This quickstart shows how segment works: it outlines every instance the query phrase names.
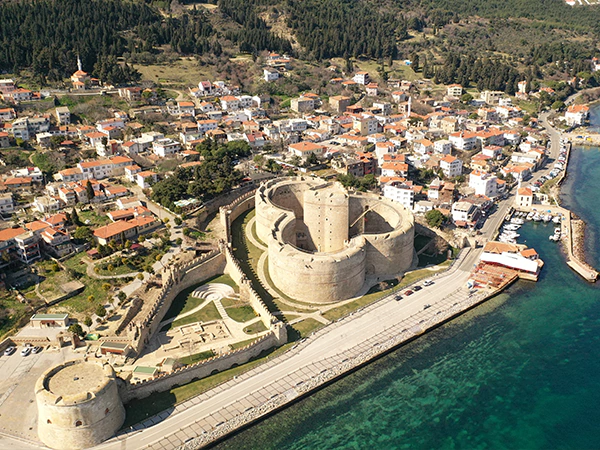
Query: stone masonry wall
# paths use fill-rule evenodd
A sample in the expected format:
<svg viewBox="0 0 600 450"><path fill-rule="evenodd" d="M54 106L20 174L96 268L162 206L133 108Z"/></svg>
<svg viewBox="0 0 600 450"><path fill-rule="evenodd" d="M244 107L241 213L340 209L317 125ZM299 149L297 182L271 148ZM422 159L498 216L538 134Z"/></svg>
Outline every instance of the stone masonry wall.
<svg viewBox="0 0 600 450"><path fill-rule="evenodd" d="M155 392L161 392L172 388L176 385L184 385L196 379L201 379L217 372L223 371L244 363L257 356L262 352L276 346L278 341L275 333L271 332L243 348L184 367L176 370L170 374L160 375L151 379L128 385L121 391L121 397L124 403L126 403L132 400L146 397Z"/></svg>

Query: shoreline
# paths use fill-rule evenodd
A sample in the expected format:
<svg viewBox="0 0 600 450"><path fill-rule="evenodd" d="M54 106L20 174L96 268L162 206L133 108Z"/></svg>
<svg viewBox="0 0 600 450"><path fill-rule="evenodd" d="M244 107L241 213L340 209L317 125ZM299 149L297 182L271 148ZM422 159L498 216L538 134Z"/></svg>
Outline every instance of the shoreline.
<svg viewBox="0 0 600 450"><path fill-rule="evenodd" d="M565 248L567 265L589 282L596 282L600 274L592 265L587 262L586 254L584 245L585 239L585 230L586 226L585 222L569 209L561 205L561 196L563 183L568 176L569 163L571 158L571 153L573 149L573 142L569 140L565 168L560 178L555 186L556 195L552 194L557 206L567 212L569 217L568 238L567 242L561 242ZM554 128L560 139L565 135Z"/></svg>

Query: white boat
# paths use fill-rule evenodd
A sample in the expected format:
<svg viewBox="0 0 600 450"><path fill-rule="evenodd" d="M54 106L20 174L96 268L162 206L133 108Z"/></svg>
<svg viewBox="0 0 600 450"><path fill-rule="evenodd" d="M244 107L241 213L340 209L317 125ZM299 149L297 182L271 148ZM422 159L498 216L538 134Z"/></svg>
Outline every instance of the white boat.
<svg viewBox="0 0 600 450"><path fill-rule="evenodd" d="M544 215L542 216L542 220L547 223L548 221L549 223L552 219L552 217L549 213L548 215Z"/></svg>
<svg viewBox="0 0 600 450"><path fill-rule="evenodd" d="M558 227L554 229L554 234L560 235L562 231L563 230L559 227Z"/></svg>
<svg viewBox="0 0 600 450"><path fill-rule="evenodd" d="M512 224L516 224L520 225L524 224L524 220L522 219L513 217L510 222Z"/></svg>
<svg viewBox="0 0 600 450"><path fill-rule="evenodd" d="M522 225L514 224L505 224L503 227L504 230L513 231L515 231L522 227L520 226Z"/></svg>
<svg viewBox="0 0 600 450"><path fill-rule="evenodd" d="M541 221L541 216L537 213L535 213L532 219L532 220L537 222Z"/></svg>
<svg viewBox="0 0 600 450"><path fill-rule="evenodd" d="M561 223L562 218L560 216L556 216L552 219L553 223L557 224Z"/></svg>
<svg viewBox="0 0 600 450"><path fill-rule="evenodd" d="M535 214L534 212L530 212L527 216L527 220L532 220Z"/></svg>
<svg viewBox="0 0 600 450"><path fill-rule="evenodd" d="M558 242L560 240L560 236L555 235L551 235L550 237L549 235L549 240L554 242Z"/></svg>

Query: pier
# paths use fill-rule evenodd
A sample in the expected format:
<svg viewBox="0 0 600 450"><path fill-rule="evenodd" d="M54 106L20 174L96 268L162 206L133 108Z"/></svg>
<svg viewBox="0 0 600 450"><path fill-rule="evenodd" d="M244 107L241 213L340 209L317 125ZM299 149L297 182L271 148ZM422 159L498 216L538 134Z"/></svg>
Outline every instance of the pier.
<svg viewBox="0 0 600 450"><path fill-rule="evenodd" d="M535 204L530 207L519 207L518 211L528 213L534 211L548 213L554 215L562 215L563 219L560 224L564 247L566 254L566 261L568 266L588 282L594 282L598 279L599 273L587 263L576 256L574 250L574 244L575 240L579 239L583 242L583 236L582 231L576 224L577 219L573 218L570 210L557 205L545 205Z"/></svg>

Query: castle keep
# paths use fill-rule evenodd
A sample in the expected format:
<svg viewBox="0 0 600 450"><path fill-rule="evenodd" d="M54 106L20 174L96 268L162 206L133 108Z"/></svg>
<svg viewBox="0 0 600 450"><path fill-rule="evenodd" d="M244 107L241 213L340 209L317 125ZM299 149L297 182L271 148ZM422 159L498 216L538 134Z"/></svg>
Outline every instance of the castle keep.
<svg viewBox="0 0 600 450"><path fill-rule="evenodd" d="M321 181L294 178L285 180L272 180L261 185L256 194L256 232L258 237L268 245L268 269L270 277L278 289L295 299L315 303L328 303L350 298L358 293L368 279L375 281L392 277L409 269L413 262L414 219L411 213L399 204L373 194L346 191L339 183L325 183Z"/></svg>

